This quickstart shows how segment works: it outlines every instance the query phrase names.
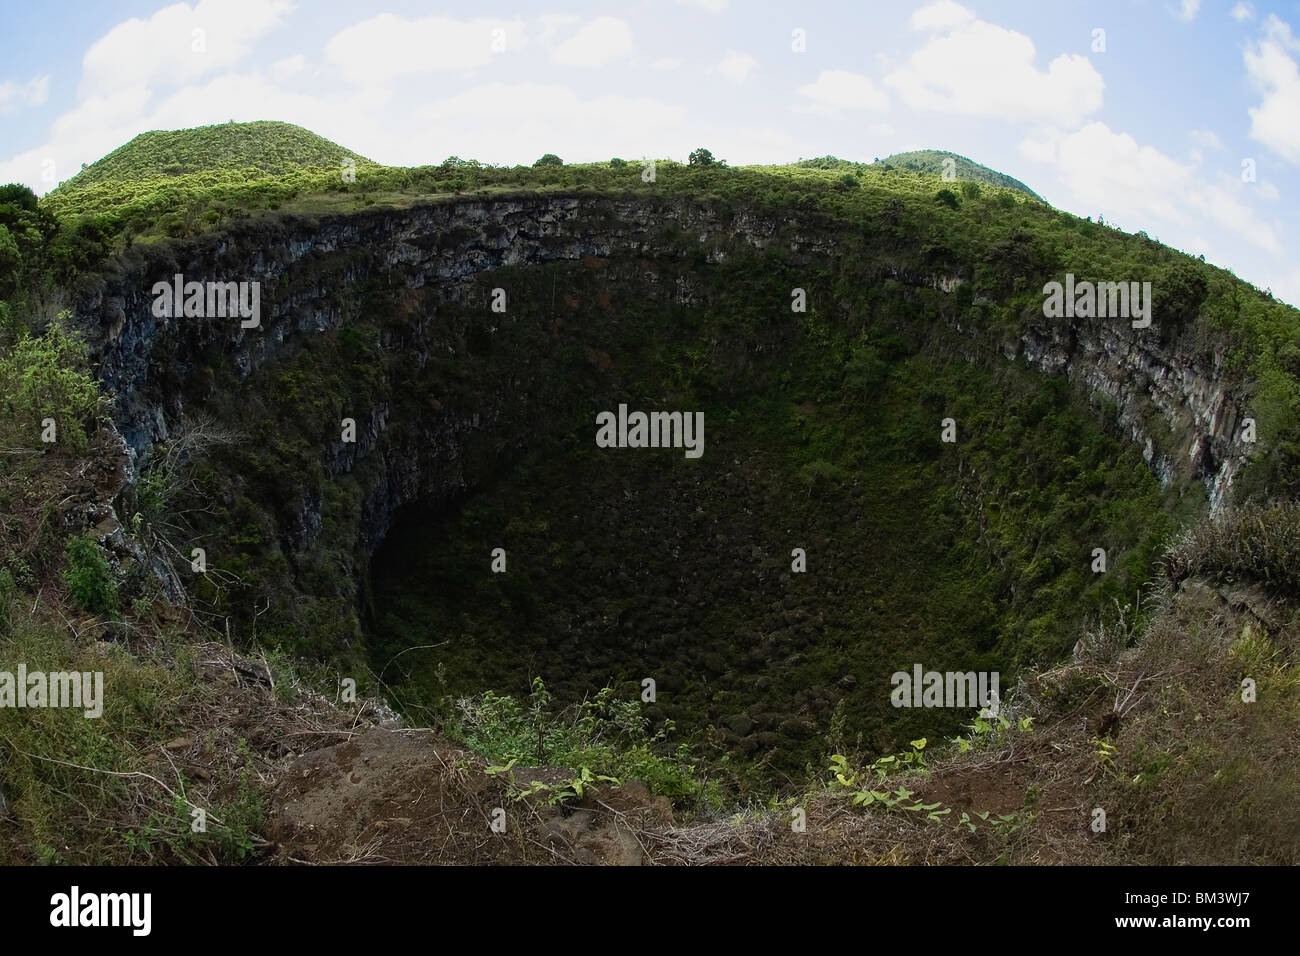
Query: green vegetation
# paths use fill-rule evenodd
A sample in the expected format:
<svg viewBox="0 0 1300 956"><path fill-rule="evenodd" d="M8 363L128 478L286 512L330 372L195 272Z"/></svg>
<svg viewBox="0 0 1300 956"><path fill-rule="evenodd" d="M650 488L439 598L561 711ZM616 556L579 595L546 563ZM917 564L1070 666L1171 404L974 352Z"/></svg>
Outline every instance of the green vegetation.
<svg viewBox="0 0 1300 956"><path fill-rule="evenodd" d="M967 158L951 152L932 150L919 150L894 154L880 161L886 165L956 180L967 181L974 185L981 183L1019 191L1035 199L1041 198L1021 181L974 162Z"/></svg>
<svg viewBox="0 0 1300 956"><path fill-rule="evenodd" d="M152 764L160 742L173 738L187 707L212 693L196 679L186 652L173 645L179 634L153 617L153 598L158 588L111 565L96 536L63 529L72 513L63 508L86 493L72 478L107 453L102 433L106 408L86 368L84 344L57 321L37 336L21 328L0 353L0 574L0 670L12 674L21 662L29 672L103 673L102 714L88 719L79 708L0 706L0 801L21 824L21 830L6 823L0 836L0 862L57 864L242 861L252 852L261 820L260 796L250 784L193 805L185 796L193 782ZM103 640L117 628L150 633L157 644L138 643L131 649ZM52 446L39 442L40 420L51 414L59 420L59 439ZM191 810L201 805L210 816L207 831L193 830ZM131 596L131 610L123 616L119 596ZM113 620L85 620L84 613Z"/></svg>
<svg viewBox="0 0 1300 956"><path fill-rule="evenodd" d="M1254 581L1274 594L1285 597L1300 593L1300 505L1292 500L1268 505L1249 504L1192 527L1169 549L1162 561L1167 580L1174 585L1195 577L1230 585Z"/></svg>
<svg viewBox="0 0 1300 956"><path fill-rule="evenodd" d="M104 183L147 182L162 178L220 171L232 175L284 176L306 169L331 170L336 176L347 159L361 167L374 166L374 162L300 127L283 122L263 121L247 123L230 123L177 131L155 131L143 133L84 169L58 187L62 193L77 193Z"/></svg>
<svg viewBox="0 0 1300 956"><path fill-rule="evenodd" d="M725 161L716 159L708 148L701 147L692 151L688 158L690 166L707 167L717 166L726 167Z"/></svg>
<svg viewBox="0 0 1300 956"><path fill-rule="evenodd" d="M1015 183L977 174L958 162L961 196L935 203L937 178L932 155L916 169L890 160L865 166L828 158L788 166L731 168L722 164L682 165L660 159L654 183L643 182L637 165L598 164L531 167L494 167L452 156L436 167L392 168L359 164L351 183L334 167L312 167L309 153L283 173L251 177L212 160L203 172L153 177L156 163L130 144L118 152L123 174L82 187L69 183L42 199L34 212L21 202L0 205L0 220L20 250L26 290L69 275L136 241L202 234L259 211L343 212L385 202L397 205L469 191L487 195L591 194L675 197L784 215L791 209L818 213L856 238L841 245L842 259L928 271L941 267L965 274L964 317L1014 333L1041 307L1041 286L1070 270L1082 278L1133 277L1153 281L1162 336L1195 326L1206 349L1225 342L1232 358L1226 374L1257 383L1253 411L1263 437L1253 463L1241 480L1247 495L1262 499L1300 490L1300 364L1297 312L1221 270L1166 248L1143 234L1129 235L1051 208ZM24 224L20 232L46 238L26 241L5 218L8 207L15 223L44 218L48 232ZM858 180L855 188L844 183L846 173Z"/></svg>
<svg viewBox="0 0 1300 956"><path fill-rule="evenodd" d="M111 569L93 538L79 537L69 540L65 552L67 564L63 579L73 600L84 610L92 614L111 614L117 610L117 582L112 576Z"/></svg>
<svg viewBox="0 0 1300 956"><path fill-rule="evenodd" d="M486 692L476 697L456 700L454 714L445 728L450 736L493 764L487 773L510 773L521 782L517 798L542 791L543 787L529 786L524 767L549 765L574 768L577 777L558 788L545 787L553 801L581 798L587 785L617 784L621 778L642 780L651 791L687 805L718 799L716 789L709 785L684 746L673 749L661 747L674 731L670 720L652 733L639 701L618 699L613 688L605 688L576 704L557 710L542 679L536 678L525 705L514 698Z"/></svg>
<svg viewBox="0 0 1300 956"><path fill-rule="evenodd" d="M1169 822L1192 807L1235 847L1234 808L1252 806L1285 833L1295 780L1247 786L1279 764L1297 703L1286 635L1235 627L1225 643L1218 609L1175 602L1151 582L1206 581L1288 595L1300 584L1295 507L1257 502L1300 497L1300 314L1228 274L1159 245L1050 208L1016 181L958 163L956 184L938 178L945 153L908 154L870 165L825 158L781 167L730 167L701 148L684 164L659 160L653 184L626 161L500 168L451 157L436 167L386 169L284 124L229 124L196 132L143 135L39 201L20 186L0 188L0 623L3 662L110 672L116 689L100 722L63 712L0 711L0 791L23 822L22 841L0 848L46 862L241 862L261 853L266 756L283 728L260 728L260 742L202 722L225 707L228 689L196 667L184 645L204 638L207 663L225 641L270 653L265 703L302 700L282 661L327 662L492 762L491 776L563 806L633 778L701 815L782 795L824 798L855 818L971 835L982 861L1024 859L1026 835L1047 824L1035 801L1061 806L1086 779L1110 806L1142 806L1156 824L1133 858L1204 854ZM99 522L97 483L120 462L81 340L57 313L66 289L133 244L212 234L252 215L264 218L229 234L238 251L276 233L283 217L466 197L608 196L707 208L721 226L709 245L688 228L665 224L652 264L594 259L483 271L454 303L389 268L342 281L363 248L303 261L270 293L282 302L330 288L340 327L300 338L244 379L213 353L164 385L179 407L204 407L220 425L178 421L119 499L124 527ZM1108 405L1002 357L1002 346L1041 320L1041 284L1064 274L1153 281L1159 334L1199 357L1227 354L1226 385L1249 384L1261 442L1239 481L1241 510L1182 534L1205 504L1201 487L1179 475L1162 489ZM965 714L889 708L888 676L919 661L929 669L995 669L1027 695L1022 711L990 721ZM700 463L667 451L596 452L590 414L631 397L641 407L703 410L709 451ZM949 814L950 796L920 788L936 767L1003 756L1011 747L1036 755L1013 805ZM456 490L399 514L373 564L364 539L368 495L410 448L431 486ZM338 419L383 407L389 419L369 455L338 465ZM158 757L160 744L198 727L182 745L227 758L218 785ZM781 225L764 252L733 238L728 225L757 213ZM511 320L487 332L479 306L493 286L511 289ZM175 571L190 604L182 626L148 563ZM797 234L838 252L793 262L783 240ZM1272 691L1255 712L1235 709L1243 675ZM1122 694L1174 662L1180 670L1126 703ZM177 340L161 336L152 358L171 370ZM206 834L189 830L200 801L217 821ZM487 573L491 548L507 549L510 573ZM189 572L189 547L207 549L209 573ZM524 767L568 770L536 787ZM793 547L806 549L810 574L791 573ZM937 441L946 417L958 422L959 443ZM1251 852L1286 854L1251 830ZM788 310L794 287L807 290L808 312ZM1108 550L1107 574L1089 568L1096 546ZM57 420L58 442L39 441L43 419ZM1098 657L1058 666L1085 633L1079 653ZM659 685L654 702L639 700L645 677ZM1151 411L1155 444L1173 447Z"/></svg>
<svg viewBox="0 0 1300 956"><path fill-rule="evenodd" d="M0 440L30 448L42 448L41 436L46 419L53 419L58 446L80 451L86 448L88 431L104 408L97 385L86 373L86 346L77 333L68 331L61 323L67 319L66 313L40 336L35 336L20 327L14 330L15 341L0 360Z"/></svg>
<svg viewBox="0 0 1300 956"><path fill-rule="evenodd" d="M953 716L887 711L875 684L915 659L1018 668L1065 654L1083 623L1134 602L1166 535L1201 504L1195 488L1162 492L1112 418L1057 381L1002 366L994 344L1040 314L1042 283L1064 273L1152 277L1168 326L1199 324L1207 348L1235 342L1234 376L1279 361L1276 349L1245 344L1296 329L1295 312L1214 269L1149 241L1066 215L999 183L966 181L949 190L929 170L817 161L786 167L725 167L698 151L693 166L660 161L655 184L643 183L637 165L606 164L495 168L457 158L411 171L359 166L355 184L326 171L268 179L283 210L310 209L332 194L346 211L379 196L401 204L450 193L689 196L722 210L803 211L836 241L841 255L812 270L732 244L725 267L707 266L695 237L678 233L676 276L710 292L702 310L670 309L636 278L561 264L481 275L480 287L510 286L517 321L487 338L472 311L441 303L432 336L458 357L417 367L375 344L408 335L424 293L393 296L382 276L346 292L347 324L267 366L238 388L215 377L182 385L249 440L213 452L172 506L197 517L180 537L204 544L214 571L193 584L201 608L295 654L358 661L379 674L399 650L441 640L449 624L459 636L450 650L404 657L387 678L408 714L447 719L447 700L485 689L524 694L539 671L566 705L603 685L638 681L658 661L706 677L666 693L661 712L735 765L742 790L773 773L797 775L821 759L817 741L840 700L864 748L881 752L920 735L951 733ZM383 610L364 623L348 569L367 563L355 546L369 464L336 479L321 461L340 409L390 406L394 421L417 423L450 409L481 409L516 391L531 403L500 407L496 417L518 431L484 439L465 453L474 494L457 513L400 523L393 542L435 534L453 543L390 574L381 558L367 605ZM714 549L695 555L685 588L692 615L670 611L672 594L656 594L649 616L628 605L617 547L622 515L608 508L580 520L562 510L576 467L596 495L683 503L638 516L649 537L672 542L688 511L718 523ZM705 409L712 448L743 448L759 471L727 469L702 486L683 467L593 453L588 409L618 394L640 394L663 406ZM826 591L799 594L782 584L767 621L748 566L733 557L757 546L763 575L787 577L789 542L771 535L775 515L800 530ZM530 562L499 583L479 573L487 539L547 553L546 570ZM658 632L636 653L622 637L571 624L583 604ZM1264 428L1293 429L1284 411L1299 393L1290 374L1271 375L1260 397ZM1264 440L1259 494L1286 492L1295 455L1285 441ZM939 326L983 328L985 364L968 365L934 344ZM279 529L301 502L319 502L323 528L311 542L286 546ZM787 301L790 287L806 287L815 308L795 327L774 325L769 303ZM956 275L966 281L951 295L902 285L898 272ZM243 185L217 182L165 216L189 216ZM571 298L582 321L553 341L540 333ZM951 455L935 440L940 419L958 419L964 437ZM749 487L759 507L742 520L722 489ZM324 262L294 276L296 288L332 283ZM617 373L611 381L594 375L590 350L597 342ZM676 561L645 552L657 579L672 580ZM1095 576L1088 559L1103 541L1112 572ZM617 313L595 305L614 281L622 291ZM526 435L549 451L502 456ZM548 550L555 539L586 542L581 553ZM524 407L548 409L544 421L529 421ZM756 346L785 367L753 361ZM839 682L852 674L875 675L849 688ZM139 236L155 227L142 206ZM153 522L147 478L142 515ZM759 686L754 678L794 658Z"/></svg>
<svg viewBox="0 0 1300 956"><path fill-rule="evenodd" d="M376 671L410 645L447 644L398 659L388 674L394 698L423 721L447 713L441 699L486 687L520 693L540 673L559 699L572 702L606 683L632 695L646 675L659 681L660 699L646 711L688 729L683 738L726 759L736 788L762 790L772 775L800 778L824 756L822 739L837 711L860 749L880 752L916 735L953 733L963 715L931 710L898 712L888 704L889 674L921 661L940 669L1000 669L1008 682L1022 666L1060 659L1088 619L1104 617L1149 579L1163 535L1183 507L1162 491L1138 454L1072 397L1063 380L935 362L881 327L837 334L785 354L788 382L757 365L744 386L729 381L725 369L754 337L726 323L737 315L725 307L696 329L700 339L716 342L713 360L691 364L688 350L667 352L656 366L643 355L612 353L615 366L645 368L651 374L626 390L650 397L646 407L703 408L708 426L708 479L673 452L602 452L592 446L587 416L567 422L558 444L517 461L487 488L449 510L410 514L398 522L373 565L375 619L368 638ZM949 414L963 424L962 441L947 454L938 440L940 420ZM486 556L497 545L513 557L507 575L486 575ZM1107 543L1110 573L1097 575L1088 567L1094 542ZM790 574L791 547L805 547L813 574ZM575 487L583 488L581 509L572 506ZM562 288L583 297L572 276Z"/></svg>

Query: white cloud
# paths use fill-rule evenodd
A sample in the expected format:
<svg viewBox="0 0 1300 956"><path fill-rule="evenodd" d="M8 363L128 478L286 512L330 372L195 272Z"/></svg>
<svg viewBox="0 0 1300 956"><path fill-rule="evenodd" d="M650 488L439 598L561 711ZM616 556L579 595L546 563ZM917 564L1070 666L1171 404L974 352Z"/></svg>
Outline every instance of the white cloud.
<svg viewBox="0 0 1300 956"><path fill-rule="evenodd" d="M1045 163L1054 163L1057 158L1057 148L1063 134L1059 130L1047 129L1039 138L1027 137L1020 143L1019 150L1024 157L1034 162Z"/></svg>
<svg viewBox="0 0 1300 956"><path fill-rule="evenodd" d="M300 54L279 60L271 64L271 74L276 79L282 81L302 71L305 66L305 55Z"/></svg>
<svg viewBox="0 0 1300 956"><path fill-rule="evenodd" d="M1263 99L1259 106L1248 109L1251 122L1249 134L1252 139L1263 143L1290 162L1300 164L1300 91L1300 67L1286 51L1300 49L1300 45L1286 23L1271 14L1266 22L1264 39L1244 51L1244 59L1248 77Z"/></svg>
<svg viewBox="0 0 1300 956"><path fill-rule="evenodd" d="M585 98L565 85L527 83L492 83L472 88L419 108L413 115L431 142L458 144L457 154L494 162L521 162L520 152L558 152L568 161L579 161L579 156L565 154L582 149L587 159L613 155L639 155L660 145L657 141L686 124L686 108L650 97L607 95Z"/></svg>
<svg viewBox="0 0 1300 956"><path fill-rule="evenodd" d="M555 35L561 27L566 27L581 20L580 16L569 14L553 14L540 16L538 20L543 28L538 36L538 42L547 49L552 48Z"/></svg>
<svg viewBox="0 0 1300 956"><path fill-rule="evenodd" d="M1081 207L1116 214L1128 225L1154 224L1153 219L1188 228L1202 216L1250 244L1279 256L1284 251L1274 228L1260 219L1244 198L1246 184L1226 173L1213 182L1198 175L1193 166L1183 164L1149 146L1141 146L1130 134L1113 132L1104 123L1094 122L1072 133L1050 131L1038 139L1028 138L1020 144L1020 153L1030 160L1053 164L1059 177Z"/></svg>
<svg viewBox="0 0 1300 956"><path fill-rule="evenodd" d="M24 84L19 84L9 81L0 84L0 115L14 113L24 108L41 106L47 101L49 86L49 75L36 77Z"/></svg>
<svg viewBox="0 0 1300 956"><path fill-rule="evenodd" d="M557 152L566 162L580 162L620 156L629 160L645 156L672 157L685 162L690 151L704 144L722 158L768 163L789 160L801 145L784 124L770 123L757 127L734 126L713 116L693 117L687 106L652 97L609 94L590 96L561 84L527 83L489 83L444 98L415 111L412 126L419 138L398 144L402 152L394 158L377 155L373 158L391 162L429 162L449 151L447 143L455 143L457 155L501 163L529 162L546 152Z"/></svg>
<svg viewBox="0 0 1300 956"><path fill-rule="evenodd" d="M593 20L552 51L552 61L562 65L588 67L598 67L631 54L634 46L631 29L624 20L602 15Z"/></svg>
<svg viewBox="0 0 1300 956"><path fill-rule="evenodd" d="M1267 283L1267 287L1271 290L1276 297L1290 304L1300 307L1300 267L1289 272L1277 274L1273 280Z"/></svg>
<svg viewBox="0 0 1300 956"><path fill-rule="evenodd" d="M729 0L676 0L677 3L692 6L703 10L710 13L717 14L726 10L729 4Z"/></svg>
<svg viewBox="0 0 1300 956"><path fill-rule="evenodd" d="M812 112L831 116L842 110L886 111L890 107L887 95L878 89L869 77L842 70L825 70L820 73L816 82L802 86L797 91L811 102L796 108L801 112Z"/></svg>
<svg viewBox="0 0 1300 956"><path fill-rule="evenodd" d="M682 60L677 58L660 58L651 63L651 68L657 70L675 70L680 68L682 64Z"/></svg>
<svg viewBox="0 0 1300 956"><path fill-rule="evenodd" d="M463 67L466 54L440 47L473 37L488 48L490 21L442 22L455 28L437 35L430 22L373 17L333 38L326 60L342 67L345 78L370 82L342 90L327 81L293 93L283 87L283 76L316 66L310 53L193 81L170 91L158 91L144 83L84 94L76 106L54 120L43 142L20 154L0 155L0 181L22 181L42 193L74 174L81 162L92 162L146 130L184 128L221 122L272 119L295 123L386 164L435 163L450 153L495 162L527 162L546 151L560 152L568 161L649 155L684 157L703 142L720 155L756 162L781 162L796 154L799 144L783 125L742 126L714 116L693 117L689 107L642 95L581 95L562 85L532 83L479 85L430 102L410 83L385 86L373 81L403 76L413 69L436 68L428 62L445 52ZM54 180L42 179L46 159L54 162ZM482 50L471 50L467 58L483 58ZM407 55L420 46L419 58Z"/></svg>
<svg viewBox="0 0 1300 956"><path fill-rule="evenodd" d="M135 125L149 99L149 92L141 86L88 97L54 122L50 137L46 142L0 163L0 182L23 182L38 192L45 192L75 173L82 162L93 162L149 127ZM52 171L53 181L43 179L47 168Z"/></svg>
<svg viewBox="0 0 1300 956"><path fill-rule="evenodd" d="M950 0L940 0L915 11L909 19L909 26L915 30L939 30L952 29L967 25L976 19L972 11Z"/></svg>
<svg viewBox="0 0 1300 956"><path fill-rule="evenodd" d="M730 53L709 71L721 74L728 82L740 85L759 64L755 57L746 54Z"/></svg>
<svg viewBox="0 0 1300 956"><path fill-rule="evenodd" d="M1179 8L1176 12L1176 16L1181 20L1189 22L1195 18L1199 12L1200 6L1200 0L1180 0L1180 4Z"/></svg>
<svg viewBox="0 0 1300 956"><path fill-rule="evenodd" d="M479 19L464 21L439 16L409 19L385 13L340 30L325 45L325 59L339 68L347 79L359 85L382 85L396 78L441 70L464 70L484 66L492 60L494 39L503 38L506 52L522 49L527 44L521 20Z"/></svg>
<svg viewBox="0 0 1300 956"><path fill-rule="evenodd" d="M45 143L0 163L0 182L23 182L43 193L74 174L82 163L93 162L146 130L179 129L221 123L233 118L238 122L272 119L295 123L363 153L375 146L394 154L390 161L403 162L401 151L408 136L401 136L401 129L381 115L386 103L380 94L359 91L348 96L285 92L264 76L257 74L225 74L200 85L187 86L161 99L139 86L86 98L56 120ZM48 159L54 161L55 183L42 180L43 162ZM419 161L431 161L426 153Z"/></svg>
<svg viewBox="0 0 1300 956"><path fill-rule="evenodd" d="M1210 130L1204 129L1198 129L1190 131L1189 136L1193 143L1199 147L1220 150L1225 148L1217 134Z"/></svg>
<svg viewBox="0 0 1300 956"><path fill-rule="evenodd" d="M1253 20L1255 16L1255 11L1253 5L1247 2L1237 2L1230 12L1230 16L1239 23L1242 22Z"/></svg>
<svg viewBox="0 0 1300 956"><path fill-rule="evenodd" d="M229 66L250 55L254 42L276 26L292 8L288 0L201 0L192 8L183 2L162 8L146 20L133 18L117 25L88 49L83 59L81 91L84 95L149 84L159 79L177 83L189 82Z"/></svg>
<svg viewBox="0 0 1300 956"><path fill-rule="evenodd" d="M886 76L884 83L898 92L909 108L1021 122L1038 122L1073 128L1102 107L1104 81L1085 56L1065 53L1052 60L1045 72L1037 69L1035 47L1030 37L975 19L963 22L948 8L928 15L930 21L957 24L945 35L931 37L904 65ZM935 7L926 7L917 16Z"/></svg>

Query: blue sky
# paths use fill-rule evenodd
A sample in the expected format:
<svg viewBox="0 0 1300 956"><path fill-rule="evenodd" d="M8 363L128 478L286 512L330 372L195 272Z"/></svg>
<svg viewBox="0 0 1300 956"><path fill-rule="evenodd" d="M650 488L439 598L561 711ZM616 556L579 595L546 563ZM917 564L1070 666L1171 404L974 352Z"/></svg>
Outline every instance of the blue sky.
<svg viewBox="0 0 1300 956"><path fill-rule="evenodd" d="M496 163L530 163L545 151L576 161L653 156L680 159L700 144L734 164L779 162L826 154L864 160L918 147L949 149L1020 178L1055 205L1147 233L1223 266L1292 303L1300 303L1296 180L1300 158L1300 1L1124 0L1030 0L770 3L741 0L630 0L622 4L305 0L212 0L170 5L144 1L5 3L0 22L9 41L0 73L0 182L22 181L43 192L141 131L272 118L297 123L381 162L417 165L454 155Z"/></svg>

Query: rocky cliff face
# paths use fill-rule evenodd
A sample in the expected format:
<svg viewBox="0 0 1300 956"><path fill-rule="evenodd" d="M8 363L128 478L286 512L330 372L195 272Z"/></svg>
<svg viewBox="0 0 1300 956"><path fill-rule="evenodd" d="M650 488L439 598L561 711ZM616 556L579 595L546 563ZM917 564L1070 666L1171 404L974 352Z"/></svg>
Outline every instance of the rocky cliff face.
<svg viewBox="0 0 1300 956"><path fill-rule="evenodd" d="M1065 374L1095 400L1104 398L1116 406L1120 424L1164 484L1185 475L1203 480L1212 512L1226 505L1234 478L1244 461L1246 447L1237 440L1244 411L1241 397L1229 386L1223 369L1227 350L1195 346L1190 335L1162 344L1157 326L1133 330L1124 319L1074 319L1064 328L1047 320L1029 325L1017 344L1003 352L1012 358L1017 347L1032 366L1047 372Z"/></svg>
<svg viewBox="0 0 1300 956"><path fill-rule="evenodd" d="M469 198L321 217L283 216L242 222L217 236L133 250L77 291L74 311L90 342L103 386L115 396L117 425L138 462L184 413L203 407L204 381L244 383L269 360L286 358L313 336L341 328L367 308L363 290L382 289L393 301L418 293L423 311L439 304L466 306L483 292L474 279L491 270L560 262L616 263L639 284L635 294L682 307L708 302L708 268L764 249L782 249L787 262L815 267L834 259L846 233L835 223L808 211L782 217L675 200L559 196L524 198ZM1213 508L1221 507L1242 460L1242 447L1232 439L1243 414L1240 396L1224 382L1222 353L1178 336L1165 343L1155 329L1132 330L1124 320L1026 318L1019 336L981 328L957 309L955 294L974 268L959 262L928 270L881 263L854 264L865 283L893 280L941 296L948 304L944 317L968 358L1022 357L1039 370L1064 374L1095 398L1113 401L1123 426L1163 481L1194 477L1203 481ZM336 442L320 450L330 474L345 474L377 455L365 485L361 533L367 551L378 546L396 509L421 497L448 493L472 483L463 463L467 438L498 429L501 447L526 444L529 432L514 419L535 420L538 394L494 395L475 408L449 408L386 442L392 410L382 405L358 411L356 445ZM237 318L155 318L153 285L181 273L187 281L257 281L261 290L261 327L245 330ZM454 343L418 333L383 343L387 350L408 350L417 367L455 353ZM294 545L308 544L321 531L320 502L305 494L285 532ZM515 356L511 374L528 375L529 356ZM696 271L665 268L694 256ZM488 333L496 320L484 301L482 313ZM903 249L887 261L909 261Z"/></svg>

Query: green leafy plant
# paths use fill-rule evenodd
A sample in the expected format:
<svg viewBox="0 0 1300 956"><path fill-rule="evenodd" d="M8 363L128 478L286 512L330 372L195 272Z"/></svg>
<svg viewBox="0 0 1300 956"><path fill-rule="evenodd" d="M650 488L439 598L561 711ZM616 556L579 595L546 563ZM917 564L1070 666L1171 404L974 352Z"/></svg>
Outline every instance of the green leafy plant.
<svg viewBox="0 0 1300 956"><path fill-rule="evenodd" d="M951 739L952 743L957 746L959 753L965 753L971 750L978 744L992 746L1000 746L1013 726L1012 721L1003 715L994 716L982 710L969 727L969 733L964 736L958 736ZM1032 732L1033 720L1032 716L1025 716L1018 719L1014 725L1019 732L1026 733Z"/></svg>
<svg viewBox="0 0 1300 956"><path fill-rule="evenodd" d="M24 334L8 353L0 357L0 439L29 446L38 445L45 420L52 419L57 427L57 444L79 452L87 447L89 430L103 410L103 402L96 383L87 368L87 348L79 334L65 329L68 313L64 313L41 336Z"/></svg>
<svg viewBox="0 0 1300 956"><path fill-rule="evenodd" d="M605 688L580 704L556 710L543 680L535 679L527 708L514 698L489 692L474 698L461 698L455 702L455 715L447 726L453 737L493 761L486 770L490 774L513 774L516 764L570 767L575 774L563 785L519 791L524 794L550 790L556 800L581 797L594 782L616 785L619 780L639 779L652 791L679 802L712 798L708 783L696 777L696 763L685 743L669 750L669 739L676 730L672 721L665 721L652 733L639 701L619 699L612 688Z"/></svg>
<svg viewBox="0 0 1300 956"><path fill-rule="evenodd" d="M926 804L920 801L913 801L914 792L903 786L882 789L870 786L854 789L859 776L878 783L893 773L906 770L921 771L925 770L924 751L927 744L925 737L910 742L911 750L899 754L880 757L862 771L852 773L845 755L837 754L830 756L830 769L834 777L833 786L849 791L851 803L855 806L877 806L902 812L925 813L928 819L936 821L951 812L951 808L942 808L940 803Z"/></svg>
<svg viewBox="0 0 1300 956"><path fill-rule="evenodd" d="M65 551L66 567L63 573L63 580L71 596L83 610L93 614L111 614L117 612L117 584L107 560L92 537L84 536L68 540Z"/></svg>

